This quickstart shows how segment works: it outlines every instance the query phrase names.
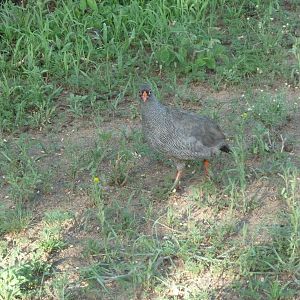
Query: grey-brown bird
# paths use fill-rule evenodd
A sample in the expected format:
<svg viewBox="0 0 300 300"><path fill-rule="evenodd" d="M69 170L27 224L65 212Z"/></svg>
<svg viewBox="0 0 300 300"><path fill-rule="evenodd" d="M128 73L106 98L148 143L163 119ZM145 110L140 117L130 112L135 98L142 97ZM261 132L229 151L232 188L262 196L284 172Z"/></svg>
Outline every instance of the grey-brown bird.
<svg viewBox="0 0 300 300"><path fill-rule="evenodd" d="M195 113L190 112L174 108L168 107L159 102L154 95L150 85L144 83L140 88L139 95L141 103L142 126L144 135L150 147L163 154L174 161L177 169L177 173L175 179L172 190L177 187L185 166L185 161L190 160L203 160L204 164L205 174L208 175L209 159L216 154L221 151L229 153L231 151L226 141L225 135L217 124L211 119L205 116L201 116Z"/></svg>

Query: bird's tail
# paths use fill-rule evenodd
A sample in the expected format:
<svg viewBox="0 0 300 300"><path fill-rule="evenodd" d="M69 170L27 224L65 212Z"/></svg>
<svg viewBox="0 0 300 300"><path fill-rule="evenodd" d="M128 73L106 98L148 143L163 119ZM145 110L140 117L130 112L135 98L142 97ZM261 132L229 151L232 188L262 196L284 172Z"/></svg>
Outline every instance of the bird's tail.
<svg viewBox="0 0 300 300"><path fill-rule="evenodd" d="M228 145L224 145L219 149L223 152L229 153L232 152Z"/></svg>

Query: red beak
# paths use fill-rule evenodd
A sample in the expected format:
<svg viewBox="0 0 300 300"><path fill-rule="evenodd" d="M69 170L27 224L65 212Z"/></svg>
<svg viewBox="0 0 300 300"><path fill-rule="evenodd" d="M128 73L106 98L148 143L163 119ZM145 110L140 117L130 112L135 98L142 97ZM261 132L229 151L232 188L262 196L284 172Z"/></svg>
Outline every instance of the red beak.
<svg viewBox="0 0 300 300"><path fill-rule="evenodd" d="M141 98L142 98L144 102L146 102L148 98L148 95L146 91L143 91Z"/></svg>

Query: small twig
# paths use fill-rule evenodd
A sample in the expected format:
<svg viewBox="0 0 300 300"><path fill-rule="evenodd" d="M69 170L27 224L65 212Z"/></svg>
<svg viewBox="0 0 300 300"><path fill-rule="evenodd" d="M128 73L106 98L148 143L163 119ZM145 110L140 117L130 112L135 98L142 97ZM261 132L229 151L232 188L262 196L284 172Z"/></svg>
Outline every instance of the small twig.
<svg viewBox="0 0 300 300"><path fill-rule="evenodd" d="M285 147L285 143L286 139L284 138L283 137L280 133L281 143L281 154L283 152Z"/></svg>
<svg viewBox="0 0 300 300"><path fill-rule="evenodd" d="M115 280L128 278L129 277L133 275L131 274L133 274L135 270L132 270L126 274L117 275L111 276L101 276L105 283L106 282L115 281Z"/></svg>
<svg viewBox="0 0 300 300"><path fill-rule="evenodd" d="M270 132L268 130L267 134L268 142L270 146L270 148L274 150L274 142L273 144L270 136Z"/></svg>

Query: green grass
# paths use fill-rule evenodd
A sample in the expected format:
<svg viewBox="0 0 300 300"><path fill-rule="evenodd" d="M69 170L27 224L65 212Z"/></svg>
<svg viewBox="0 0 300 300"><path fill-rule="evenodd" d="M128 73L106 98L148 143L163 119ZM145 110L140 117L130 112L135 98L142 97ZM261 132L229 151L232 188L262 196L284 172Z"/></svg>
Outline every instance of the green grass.
<svg viewBox="0 0 300 300"><path fill-rule="evenodd" d="M72 218L72 214L67 212L59 211L50 211L52 212L45 213L43 230L41 231L41 235L39 243L39 248L45 252L49 253L65 248L66 244L63 238L63 227L64 223Z"/></svg>
<svg viewBox="0 0 300 300"><path fill-rule="evenodd" d="M298 135L300 49L298 28L300 7L297 1L257 0L246 1L204 0L99 1L89 0L48 1L44 0L20 6L8 2L0 6L0 199L0 299L99 299L213 299L297 299L300 292L299 280L300 252L299 160ZM163 102L179 107L192 109L215 119L227 131L232 153L213 158L210 179L202 177L202 162L189 162L182 180L184 190L175 194L168 192L175 172L173 164L164 157L151 150L144 140L140 125L140 114L136 99L138 86L143 81L151 82L156 93ZM287 147L292 144L292 153Z"/></svg>
<svg viewBox="0 0 300 300"><path fill-rule="evenodd" d="M11 232L18 232L25 228L29 225L31 218L31 212L23 208L22 206L18 205L14 208L13 209L9 209L1 205L0 222L0 232L1 234Z"/></svg>
<svg viewBox="0 0 300 300"><path fill-rule="evenodd" d="M294 38L292 30L296 20L292 11L285 11L278 1L251 1L247 3L236 1L179 1L175 3L167 1L136 1L123 3L103 1L97 3L97 9L88 7L84 9L76 2L70 0L55 3L50 11L48 1L29 2L24 8L8 3L1 8L0 18L3 25L0 29L1 35L1 68L3 72L1 83L0 122L2 130L21 129L25 126L36 127L44 126L58 114L57 108L60 104L60 96L63 90L71 91L67 101L70 111L79 117L88 106L101 107L104 101L108 101L108 107L115 110L124 100L124 96L136 90L136 82L158 74L162 77L184 77L187 81L196 80L207 80L217 87L226 84L240 84L246 79L280 78L294 78L299 70L298 40ZM282 62L289 58L289 49L295 58L295 63L290 67ZM286 20L290 22L287 27Z"/></svg>
<svg viewBox="0 0 300 300"><path fill-rule="evenodd" d="M1 255L0 295L0 299L17 299L20 297L26 297L37 296L38 290L39 292L39 287L46 279L51 273L51 267L48 263L43 261L39 255L35 255L30 259L24 259L21 254L22 252L20 249L15 247L16 248L6 253Z"/></svg>

